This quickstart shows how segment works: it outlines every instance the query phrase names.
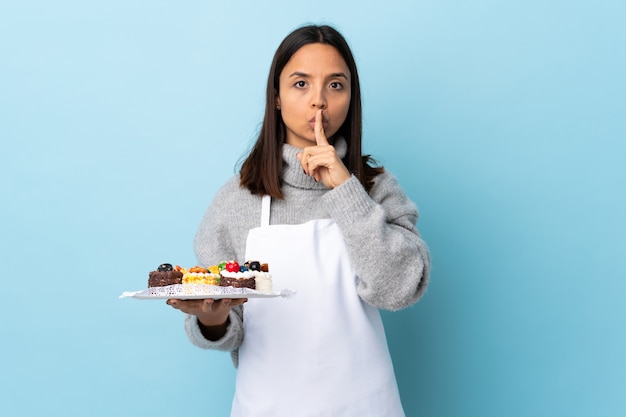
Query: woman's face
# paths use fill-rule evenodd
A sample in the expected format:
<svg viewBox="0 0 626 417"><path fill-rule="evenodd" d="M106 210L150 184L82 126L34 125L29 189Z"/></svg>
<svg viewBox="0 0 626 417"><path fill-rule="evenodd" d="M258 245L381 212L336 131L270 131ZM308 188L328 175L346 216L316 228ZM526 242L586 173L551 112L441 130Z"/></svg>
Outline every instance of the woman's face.
<svg viewBox="0 0 626 417"><path fill-rule="evenodd" d="M304 45L294 54L283 69L279 77L279 93L276 104L280 109L283 121L286 127L286 143L301 148L316 145L314 130L316 113L319 109L323 109L323 124L325 136L329 138L333 136L343 124L347 116L349 108L351 95L350 72L343 58L333 46L318 43Z"/></svg>

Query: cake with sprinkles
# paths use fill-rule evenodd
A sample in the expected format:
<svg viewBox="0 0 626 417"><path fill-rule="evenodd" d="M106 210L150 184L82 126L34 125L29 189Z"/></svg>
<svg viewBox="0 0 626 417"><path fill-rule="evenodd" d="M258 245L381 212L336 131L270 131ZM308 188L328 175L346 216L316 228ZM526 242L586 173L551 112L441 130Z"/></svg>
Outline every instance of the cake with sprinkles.
<svg viewBox="0 0 626 417"><path fill-rule="evenodd" d="M161 264L156 270L149 273L148 287L162 287L179 284L186 285L196 285L200 284L227 287L252 289L264 293L272 293L272 277L269 271L268 264L257 261L248 261L241 264L234 260L229 260L208 267L196 266L187 269L177 265Z"/></svg>
<svg viewBox="0 0 626 417"><path fill-rule="evenodd" d="M220 272L220 286L231 286L237 288L250 288L258 291L267 293L272 291L272 281L269 269L268 264L257 261L248 261L241 265L236 261L232 261L223 262L218 265Z"/></svg>

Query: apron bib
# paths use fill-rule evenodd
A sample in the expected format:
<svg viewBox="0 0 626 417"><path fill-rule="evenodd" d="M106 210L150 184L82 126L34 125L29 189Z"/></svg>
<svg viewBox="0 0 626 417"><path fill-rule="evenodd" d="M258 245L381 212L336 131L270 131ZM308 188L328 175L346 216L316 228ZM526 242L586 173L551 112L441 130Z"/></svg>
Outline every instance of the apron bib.
<svg viewBox="0 0 626 417"><path fill-rule="evenodd" d="M231 417L404 417L381 318L378 310L364 303L356 293L357 279L348 255L340 229L332 219L321 219L298 225L269 225L270 197L266 195L263 199L261 227L250 230L246 248L246 259L268 262L275 290L288 289L296 290L296 294L288 299L249 299L244 306L244 340L239 350L239 363Z"/></svg>

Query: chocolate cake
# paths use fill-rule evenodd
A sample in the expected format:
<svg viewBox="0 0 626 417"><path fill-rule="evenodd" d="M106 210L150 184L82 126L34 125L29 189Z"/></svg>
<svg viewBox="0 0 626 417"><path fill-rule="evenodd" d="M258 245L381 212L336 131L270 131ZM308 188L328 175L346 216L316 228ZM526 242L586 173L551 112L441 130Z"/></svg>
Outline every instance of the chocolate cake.
<svg viewBox="0 0 626 417"><path fill-rule="evenodd" d="M218 267L220 270L220 286L230 286L236 288L245 288L256 289L256 280L254 274L254 270L260 270L260 263L255 261L250 263L250 261L243 265L241 265L236 261L231 260L226 262L221 263Z"/></svg>
<svg viewBox="0 0 626 417"><path fill-rule="evenodd" d="M151 271L149 274L148 287L162 287L177 284L181 284L182 282L183 273L179 271L174 269L171 264L161 264L156 271Z"/></svg>
<svg viewBox="0 0 626 417"><path fill-rule="evenodd" d="M256 281L254 277L250 278L236 278L226 277L222 276L220 280L220 286L231 286L235 288L245 288L256 289Z"/></svg>

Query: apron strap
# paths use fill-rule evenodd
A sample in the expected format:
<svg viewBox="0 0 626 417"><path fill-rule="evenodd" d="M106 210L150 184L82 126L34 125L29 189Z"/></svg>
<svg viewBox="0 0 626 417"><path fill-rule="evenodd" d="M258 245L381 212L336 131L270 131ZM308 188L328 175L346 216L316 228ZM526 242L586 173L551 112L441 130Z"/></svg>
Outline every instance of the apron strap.
<svg viewBox="0 0 626 417"><path fill-rule="evenodd" d="M271 196L269 195L264 195L262 198L262 202L261 223L261 227L264 227L269 226L270 220L269 222L270 216L270 210Z"/></svg>

